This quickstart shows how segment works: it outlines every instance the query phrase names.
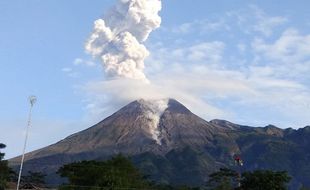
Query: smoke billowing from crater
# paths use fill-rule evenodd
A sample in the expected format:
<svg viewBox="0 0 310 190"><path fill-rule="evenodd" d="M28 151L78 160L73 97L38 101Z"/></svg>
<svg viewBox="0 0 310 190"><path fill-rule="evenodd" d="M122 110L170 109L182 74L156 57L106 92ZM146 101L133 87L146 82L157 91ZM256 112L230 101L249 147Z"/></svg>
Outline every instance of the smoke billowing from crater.
<svg viewBox="0 0 310 190"><path fill-rule="evenodd" d="M160 26L161 20L160 16L158 14L161 9L161 0L118 0L117 4L106 14L103 19L99 19L95 21L93 31L86 43L85 48L87 52L100 59L104 67L105 71L109 77L122 77L147 81L144 71L144 60L150 53L142 43L146 40L151 32Z"/></svg>

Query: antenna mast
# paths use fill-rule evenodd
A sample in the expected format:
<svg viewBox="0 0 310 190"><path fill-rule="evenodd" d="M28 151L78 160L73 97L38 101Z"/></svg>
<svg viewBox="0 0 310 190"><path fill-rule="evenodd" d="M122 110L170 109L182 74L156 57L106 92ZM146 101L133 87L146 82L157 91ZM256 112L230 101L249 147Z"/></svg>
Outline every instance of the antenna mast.
<svg viewBox="0 0 310 190"><path fill-rule="evenodd" d="M23 166L24 159L25 155L26 145L27 145L29 129L31 125L32 113L32 109L37 100L36 96L30 96L29 98L30 108L28 118L26 133L24 144L22 156L20 168L19 173L17 186L17 190L19 190L20 183L21 177Z"/></svg>

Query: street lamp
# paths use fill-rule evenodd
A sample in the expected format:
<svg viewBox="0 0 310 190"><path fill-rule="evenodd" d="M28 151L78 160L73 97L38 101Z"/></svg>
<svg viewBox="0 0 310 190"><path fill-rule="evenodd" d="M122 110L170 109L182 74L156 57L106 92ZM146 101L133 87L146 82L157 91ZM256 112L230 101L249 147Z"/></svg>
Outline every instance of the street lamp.
<svg viewBox="0 0 310 190"><path fill-rule="evenodd" d="M26 147L28 138L29 129L31 125L31 123L32 109L34 105L37 100L36 96L30 96L29 98L30 108L28 117L28 121L27 126L25 139L24 144L22 156L20 168L18 179L17 188L17 190L19 190L20 183L22 171L23 165L25 154Z"/></svg>

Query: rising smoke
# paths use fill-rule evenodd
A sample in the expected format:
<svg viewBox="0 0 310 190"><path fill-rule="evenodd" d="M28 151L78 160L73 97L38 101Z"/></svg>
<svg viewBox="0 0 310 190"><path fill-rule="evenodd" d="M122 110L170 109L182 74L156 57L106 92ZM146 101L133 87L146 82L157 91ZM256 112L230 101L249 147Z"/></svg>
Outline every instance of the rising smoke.
<svg viewBox="0 0 310 190"><path fill-rule="evenodd" d="M85 48L87 52L100 59L108 76L111 77L122 77L147 81L144 71L144 60L150 53L142 43L146 40L151 32L160 26L161 20L160 16L158 14L161 9L161 0L118 0L117 4L101 19L96 20L94 24L94 29L86 43Z"/></svg>

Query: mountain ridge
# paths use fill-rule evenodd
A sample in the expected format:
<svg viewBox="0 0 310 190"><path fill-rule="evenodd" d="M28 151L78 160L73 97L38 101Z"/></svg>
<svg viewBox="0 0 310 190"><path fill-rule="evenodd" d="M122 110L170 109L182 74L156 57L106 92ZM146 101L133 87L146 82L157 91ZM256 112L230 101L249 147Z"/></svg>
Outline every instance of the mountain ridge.
<svg viewBox="0 0 310 190"><path fill-rule="evenodd" d="M106 159L120 153L130 156L138 167L145 172L154 171L149 174L155 181L174 184L202 185L207 179L208 174L222 167L234 167L233 156L240 153L245 161L244 168L248 170L259 169L266 169L287 170L294 176L293 185L300 184L310 185L310 148L310 127L299 129L281 129L270 124L264 127L253 127L235 124L228 121L218 119L207 121L194 114L175 99L151 100L139 99L128 104L110 116L91 127L67 137L59 142L38 150L28 153L26 157L25 170L33 169L49 173L49 180L55 179L55 172L60 166L74 161ZM10 166L18 166L18 157L10 160ZM304 168L295 163L296 160L304 164Z"/></svg>

